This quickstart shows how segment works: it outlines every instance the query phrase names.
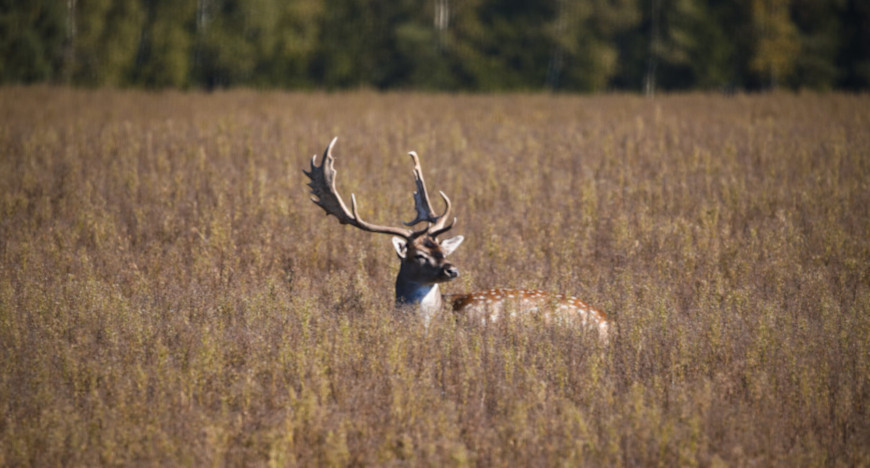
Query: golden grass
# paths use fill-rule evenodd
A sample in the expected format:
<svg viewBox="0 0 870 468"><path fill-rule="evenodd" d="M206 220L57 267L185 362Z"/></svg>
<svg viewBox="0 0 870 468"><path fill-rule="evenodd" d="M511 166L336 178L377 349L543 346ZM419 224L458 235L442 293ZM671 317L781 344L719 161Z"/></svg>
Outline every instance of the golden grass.
<svg viewBox="0 0 870 468"><path fill-rule="evenodd" d="M0 465L478 465L513 466L870 465L870 100L867 96L821 95L602 97L254 93L183 94L3 87L0 100ZM495 286L539 288L577 295L614 316L619 331L605 350L574 332L525 323L485 329L445 317L427 330L392 309L395 258L386 236L365 235L325 217L308 199L302 167L335 136L340 188L357 194L364 218L387 225L412 217L410 149L420 153L430 189L451 195L465 242L453 257L464 275L445 289L455 292Z"/></svg>

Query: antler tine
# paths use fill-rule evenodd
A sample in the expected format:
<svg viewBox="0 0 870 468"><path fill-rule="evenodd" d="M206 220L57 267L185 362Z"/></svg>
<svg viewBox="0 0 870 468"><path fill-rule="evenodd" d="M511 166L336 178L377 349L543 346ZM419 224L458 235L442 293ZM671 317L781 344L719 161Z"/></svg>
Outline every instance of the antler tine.
<svg viewBox="0 0 870 468"><path fill-rule="evenodd" d="M440 216L439 216L437 221L434 225L430 227L430 236L435 237L448 231L451 229L457 220L454 216L451 221L450 215L452 206L450 200L443 191L438 191L446 205L444 213ZM447 224L448 220L450 224Z"/></svg>
<svg viewBox="0 0 870 468"><path fill-rule="evenodd" d="M348 210L340 195L336 189L335 182L337 172L334 168L334 158L330 152L337 140L336 136L327 147L323 154L321 165L316 165L316 153L312 158L310 171L303 170L303 173L311 179L309 185L311 192L316 198L310 198L314 203L322 208L327 214L335 216L341 224L348 224L369 232L389 234L400 236L410 240L415 233L403 228L375 225L364 221L359 216L355 197L352 193L352 211Z"/></svg>
<svg viewBox="0 0 870 468"><path fill-rule="evenodd" d="M303 170L303 173L312 180L307 184L311 188L311 192L316 198L312 197L311 200L325 211L327 215L331 214L337 217L341 224L350 224L354 221L342 199L335 189L335 182L336 172L333 167L334 163L334 158L331 153L332 148L337 140L336 136L329 144L323 154L320 167L316 165L316 153L312 158L310 165L310 171Z"/></svg>
<svg viewBox="0 0 870 468"><path fill-rule="evenodd" d="M413 171L417 190L414 194L415 206L417 214L413 221L403 223L407 226L412 226L424 221L430 224L424 231L417 231L413 234L419 235L427 232L430 236L434 237L450 229L455 221L451 222L449 226L445 227L446 222L450 219L449 215L451 208L451 204L449 199L443 192L439 192L446 205L445 212L439 216L435 216L432 209L430 200L423 176L422 169L417 153L413 151L409 153L413 161L415 166Z"/></svg>
<svg viewBox="0 0 870 468"><path fill-rule="evenodd" d="M416 186L416 190L413 195L415 203L416 216L413 221L403 223L407 226L412 226L424 221L431 223L435 223L437 219L432 212L430 199L425 184L422 172L422 168L417 153L413 151L409 152L415 166L413 172Z"/></svg>

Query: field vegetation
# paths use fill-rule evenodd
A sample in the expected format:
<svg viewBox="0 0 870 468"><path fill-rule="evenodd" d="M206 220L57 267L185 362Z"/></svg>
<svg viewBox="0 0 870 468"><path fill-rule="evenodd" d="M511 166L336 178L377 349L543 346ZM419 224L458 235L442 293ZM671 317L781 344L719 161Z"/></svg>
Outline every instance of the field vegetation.
<svg viewBox="0 0 870 468"><path fill-rule="evenodd" d="M235 91L211 94L6 87L0 93L0 466L190 465L681 466L869 466L870 455L870 98L856 95L679 95L663 97L526 95L492 96L352 93L306 94ZM364 218L389 225L413 217L410 149L419 152L430 189L450 195L465 242L452 257L463 275L444 289L455 292L498 286L537 288L577 295L613 316L616 332L607 347L578 332L527 322L484 328L446 314L427 329L393 307L393 280L398 265L387 236L368 235L337 223L309 201L302 169L335 136L340 189L357 195Z"/></svg>

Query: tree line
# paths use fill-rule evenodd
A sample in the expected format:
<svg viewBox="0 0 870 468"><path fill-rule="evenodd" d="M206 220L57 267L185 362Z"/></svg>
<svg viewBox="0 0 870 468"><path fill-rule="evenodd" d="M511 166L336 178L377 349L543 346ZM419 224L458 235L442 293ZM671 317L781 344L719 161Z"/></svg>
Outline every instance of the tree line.
<svg viewBox="0 0 870 468"><path fill-rule="evenodd" d="M791 88L867 90L870 86L870 2L861 0L285 0L0 0L0 83L50 82L85 86L204 88L243 86L263 88L328 89L358 88L492 91L545 89L588 92L615 90L629 91Z"/></svg>

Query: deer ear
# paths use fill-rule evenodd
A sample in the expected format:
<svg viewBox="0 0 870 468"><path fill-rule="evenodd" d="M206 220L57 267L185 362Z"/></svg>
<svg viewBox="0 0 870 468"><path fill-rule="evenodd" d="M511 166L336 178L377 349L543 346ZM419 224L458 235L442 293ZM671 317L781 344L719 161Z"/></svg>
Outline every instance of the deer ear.
<svg viewBox="0 0 870 468"><path fill-rule="evenodd" d="M404 259L406 255L407 249L407 244L405 240L399 237L392 237L392 242L397 254L400 259Z"/></svg>
<svg viewBox="0 0 870 468"><path fill-rule="evenodd" d="M445 256L449 255L464 241L464 237L460 235L445 240L440 243L442 249Z"/></svg>

